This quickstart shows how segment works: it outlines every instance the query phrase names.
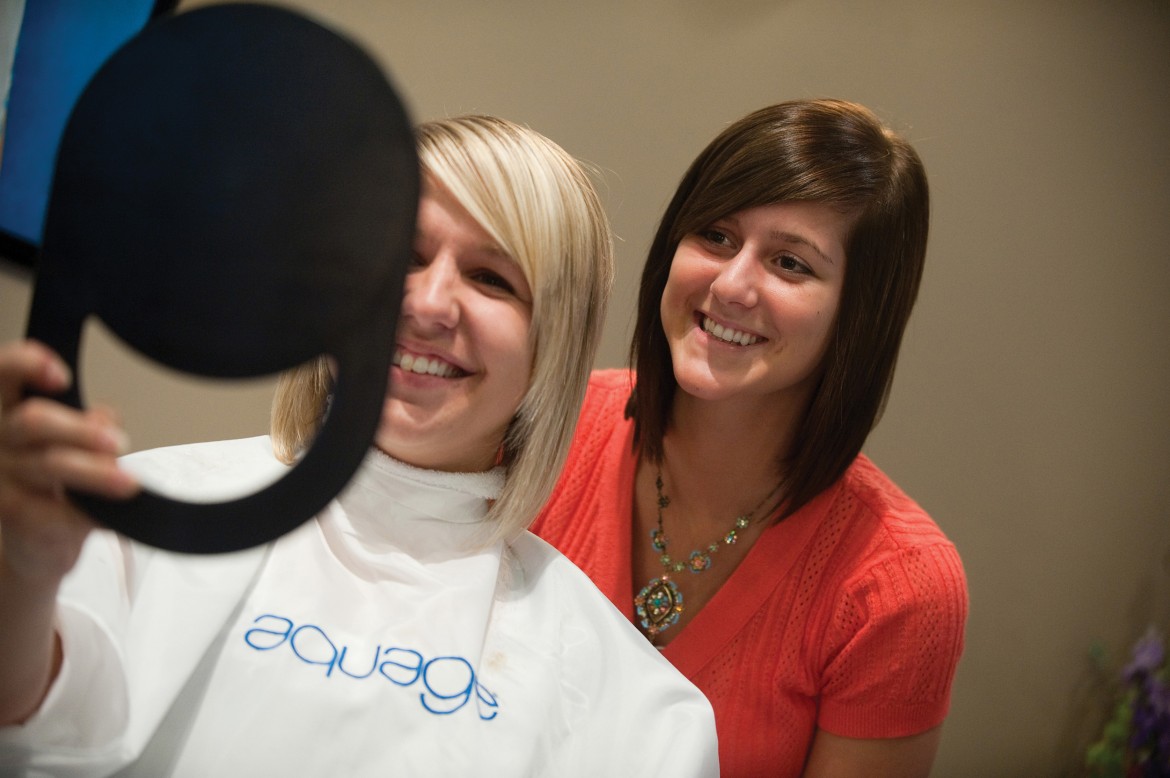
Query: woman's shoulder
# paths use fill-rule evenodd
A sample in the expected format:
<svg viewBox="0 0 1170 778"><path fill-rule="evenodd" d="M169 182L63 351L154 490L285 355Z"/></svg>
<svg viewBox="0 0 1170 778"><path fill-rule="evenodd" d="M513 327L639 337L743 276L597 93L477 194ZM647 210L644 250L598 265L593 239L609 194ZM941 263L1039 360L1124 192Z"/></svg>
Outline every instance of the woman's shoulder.
<svg viewBox="0 0 1170 778"><path fill-rule="evenodd" d="M136 452L121 458L120 464L137 477L144 485L173 497L198 500L221 499L248 493L276 480L288 467L275 458L269 435L246 438L175 445Z"/></svg>
<svg viewBox="0 0 1170 778"><path fill-rule="evenodd" d="M267 434L244 438L177 444L138 451L122 457L123 463L154 463L244 461L266 461L274 458L271 439Z"/></svg>
<svg viewBox="0 0 1170 778"><path fill-rule="evenodd" d="M513 585L523 587L523 599L542 613L552 614L557 624L544 624L555 634L589 634L599 642L596 650L636 656L651 656L655 660L661 659L658 652L579 567L551 544L529 531L524 531L508 544L519 573L512 578Z"/></svg>
<svg viewBox="0 0 1170 778"><path fill-rule="evenodd" d="M820 549L829 556L824 562L836 584L828 588L834 591L868 590L877 585L891 585L892 581L906 579L908 588L904 591L928 592L962 611L966 598L966 579L958 549L935 520L867 457L859 455L839 481L824 498L809 506L816 508L815 527L808 549ZM831 547L836 550L831 554L823 550Z"/></svg>
<svg viewBox="0 0 1170 778"><path fill-rule="evenodd" d="M936 543L951 543L937 523L922 506L905 492L866 455L860 453L841 478L840 487L841 493L834 502L843 502L856 514L860 522L868 521L888 534L891 542L900 546L912 546Z"/></svg>
<svg viewBox="0 0 1170 778"><path fill-rule="evenodd" d="M625 412L634 384L634 375L631 371L615 369L595 370L591 375L561 481L574 477L584 468L591 471L601 461L610 459L602 454L619 439L624 441L628 434L628 427L634 422L626 417Z"/></svg>
<svg viewBox="0 0 1170 778"><path fill-rule="evenodd" d="M534 595L539 598L550 598L550 602L558 602L563 604L557 608L565 615L582 616L590 620L599 619L606 623L615 618L628 623L586 574L566 556L549 542L526 529L509 542L509 549L517 561L527 585L526 595Z"/></svg>
<svg viewBox="0 0 1170 778"><path fill-rule="evenodd" d="M591 746L574 758L580 774L629 774L716 775L718 768L715 722L711 705L700 690L663 657L571 561L540 538L524 531L508 545L519 571L511 581L512 590L494 616L496 624L524 624L524 633L518 637L525 649L539 652L560 685L558 696L575 714L573 738ZM662 749L652 744L674 743Z"/></svg>
<svg viewBox="0 0 1170 778"><path fill-rule="evenodd" d="M595 370L591 373L581 416L609 413L616 411L623 413L635 385L635 375L631 370L609 368Z"/></svg>
<svg viewBox="0 0 1170 778"><path fill-rule="evenodd" d="M798 569L802 578L789 584L805 583L810 574L819 579L809 615L825 631L819 661L832 660L842 668L852 667L850 676L899 688L893 699L924 677L946 680L937 689L946 690L962 649L968 606L967 582L958 550L931 516L864 455L859 455L839 481L810 506L813 528ZM910 634L914 648L914 661L898 661L899 671L894 673L892 662L902 656ZM931 640L917 639L928 634Z"/></svg>

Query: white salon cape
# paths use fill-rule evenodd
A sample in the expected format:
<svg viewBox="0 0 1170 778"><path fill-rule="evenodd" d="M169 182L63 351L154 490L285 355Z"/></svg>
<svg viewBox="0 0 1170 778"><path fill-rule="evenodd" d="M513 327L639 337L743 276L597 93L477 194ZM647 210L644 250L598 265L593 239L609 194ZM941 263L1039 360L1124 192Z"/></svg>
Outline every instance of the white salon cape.
<svg viewBox="0 0 1170 778"><path fill-rule="evenodd" d="M488 500L502 488L502 473L453 474L415 469L373 450L348 488L317 517L265 547L225 555L189 556L154 550L105 531L93 532L59 596L58 626L64 645L64 666L39 711L26 724L0 729L0 775L45 776L583 776L715 776L718 772L713 712L704 697L651 646L570 561L531 534L476 551ZM276 478L280 474L267 437L159 449L130 457L128 466L150 484L173 494L211 494L223 483Z"/></svg>

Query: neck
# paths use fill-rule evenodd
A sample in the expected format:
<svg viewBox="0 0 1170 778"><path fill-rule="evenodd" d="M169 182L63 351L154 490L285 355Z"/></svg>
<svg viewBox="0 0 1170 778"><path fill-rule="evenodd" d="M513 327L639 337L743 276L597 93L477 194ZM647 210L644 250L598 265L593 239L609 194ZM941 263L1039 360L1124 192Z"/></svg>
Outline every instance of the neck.
<svg viewBox="0 0 1170 778"><path fill-rule="evenodd" d="M774 481L779 475L779 465L789 453L800 416L805 410L803 402L797 408L771 397L753 401L737 398L725 400L703 400L681 391L676 394L663 447L672 468L679 467L689 475L708 474L715 480L752 484L761 479Z"/></svg>
<svg viewBox="0 0 1170 778"><path fill-rule="evenodd" d="M663 443L666 470L674 492L701 515L717 515L749 509L775 486L781 476L781 462L788 456L799 417L797 410L776 402L775 397L755 403L736 398L724 401L701 400L679 390L673 404L670 424Z"/></svg>

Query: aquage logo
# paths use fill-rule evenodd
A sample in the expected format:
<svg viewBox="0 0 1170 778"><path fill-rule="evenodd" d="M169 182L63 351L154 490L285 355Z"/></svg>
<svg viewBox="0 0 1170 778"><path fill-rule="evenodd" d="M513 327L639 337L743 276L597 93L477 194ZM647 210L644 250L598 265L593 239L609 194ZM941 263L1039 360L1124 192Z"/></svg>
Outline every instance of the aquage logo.
<svg viewBox="0 0 1170 778"><path fill-rule="evenodd" d="M430 714L449 715L461 709L474 699L477 716L485 721L494 719L498 713L497 697L479 683L472 665L465 658L456 656L441 656L428 659L415 649L393 646L384 648L379 644L369 653L351 654L348 646L338 647L321 627L311 624L296 625L290 618L265 613L252 621L256 626L245 632L244 639L248 646L258 651L271 651L285 646L303 663L325 668L325 678L335 678L335 673L360 680L380 677L400 687L416 687L421 706Z"/></svg>

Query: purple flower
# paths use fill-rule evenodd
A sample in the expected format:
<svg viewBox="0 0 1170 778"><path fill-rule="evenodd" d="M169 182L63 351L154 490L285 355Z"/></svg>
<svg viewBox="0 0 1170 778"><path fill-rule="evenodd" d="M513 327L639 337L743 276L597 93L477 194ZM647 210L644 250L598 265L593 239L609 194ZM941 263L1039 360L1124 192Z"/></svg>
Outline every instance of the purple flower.
<svg viewBox="0 0 1170 778"><path fill-rule="evenodd" d="M1147 706L1149 732L1146 744L1150 750L1150 759L1147 774L1151 776L1170 776L1170 686L1157 676L1148 676L1145 690Z"/></svg>
<svg viewBox="0 0 1170 778"><path fill-rule="evenodd" d="M1123 683L1113 717L1107 723L1101 739L1087 751L1086 764L1092 777L1126 775L1130 778L1170 778L1170 672L1166 666L1167 656L1164 641L1152 626L1135 645L1129 662L1121 673Z"/></svg>
<svg viewBox="0 0 1170 778"><path fill-rule="evenodd" d="M1165 659L1165 650L1160 636L1155 629L1151 626L1144 637L1137 642L1133 650L1131 662L1124 668L1122 674L1126 683L1131 683L1153 673L1159 669Z"/></svg>
<svg viewBox="0 0 1170 778"><path fill-rule="evenodd" d="M1170 719L1170 686L1157 676L1150 676L1145 685L1145 693L1149 704L1154 714L1159 717Z"/></svg>

